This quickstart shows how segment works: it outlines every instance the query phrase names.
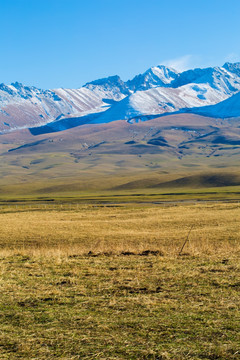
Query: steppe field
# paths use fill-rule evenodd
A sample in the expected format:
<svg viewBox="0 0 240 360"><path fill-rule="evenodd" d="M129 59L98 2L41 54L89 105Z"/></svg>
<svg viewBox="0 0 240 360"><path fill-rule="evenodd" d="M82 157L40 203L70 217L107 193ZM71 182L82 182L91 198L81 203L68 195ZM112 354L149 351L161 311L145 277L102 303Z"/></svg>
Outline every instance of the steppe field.
<svg viewBox="0 0 240 360"><path fill-rule="evenodd" d="M1 330L0 335L0 359L159 359L163 360L202 359L218 359L227 360L240 358L240 262L240 224L239 220L240 206L235 194L227 200L211 201L207 190L203 201L196 201L192 193L182 202L173 202L171 196L108 196L91 199L87 197L81 201L72 199L45 201L2 201L0 207L1 230L0 239L1 302L0 307Z"/></svg>
<svg viewBox="0 0 240 360"><path fill-rule="evenodd" d="M219 120L188 116L173 117L155 119L137 124L130 124L122 121L106 124L78 127L55 133L35 135L26 130L1 135L0 148L0 269L1 273L0 322L0 359L93 359L149 359L162 360L209 359L234 360L240 358L240 221L240 178L239 171L240 135L238 122L231 122L231 127Z"/></svg>

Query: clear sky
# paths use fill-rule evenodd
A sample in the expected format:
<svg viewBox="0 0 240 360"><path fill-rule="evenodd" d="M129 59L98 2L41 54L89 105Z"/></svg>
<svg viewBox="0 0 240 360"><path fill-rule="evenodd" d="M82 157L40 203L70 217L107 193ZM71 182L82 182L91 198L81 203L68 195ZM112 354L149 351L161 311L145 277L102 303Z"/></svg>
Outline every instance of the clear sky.
<svg viewBox="0 0 240 360"><path fill-rule="evenodd" d="M27 85L33 85L44 88L69 87L77 88L89 81L103 77L118 74L124 81L154 65L162 63L173 66L181 70L193 67L199 67L221 65L226 61L240 61L240 0L234 0L50 0L0 0L0 82L9 83L19 81Z"/></svg>

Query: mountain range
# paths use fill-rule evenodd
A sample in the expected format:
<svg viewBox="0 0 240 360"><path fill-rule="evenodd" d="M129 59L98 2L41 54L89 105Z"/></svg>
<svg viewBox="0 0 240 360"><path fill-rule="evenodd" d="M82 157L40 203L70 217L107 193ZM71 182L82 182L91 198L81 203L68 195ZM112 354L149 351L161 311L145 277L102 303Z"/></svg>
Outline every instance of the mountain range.
<svg viewBox="0 0 240 360"><path fill-rule="evenodd" d="M78 89L63 89L43 90L23 85L17 82L10 85L0 84L0 198L32 195L39 198L53 196L75 196L90 191L131 191L135 189L152 189L154 194L157 189L184 188L233 187L240 186L239 166L240 146L240 63L227 63L220 67L212 67L179 72L163 65L155 66L127 81L122 81L118 75L90 82Z"/></svg>
<svg viewBox="0 0 240 360"><path fill-rule="evenodd" d="M17 82L10 85L0 84L0 133L27 128L36 128L43 129L37 131L57 131L82 124L99 123L106 123L118 120L126 120L130 122L149 119L159 116L175 113L191 113L218 118L240 117L240 94L240 63L225 63L222 67L196 68L196 69L179 72L163 65L155 66L125 82L118 75L93 81L86 84L78 89L58 89L44 90L31 86L25 86Z"/></svg>

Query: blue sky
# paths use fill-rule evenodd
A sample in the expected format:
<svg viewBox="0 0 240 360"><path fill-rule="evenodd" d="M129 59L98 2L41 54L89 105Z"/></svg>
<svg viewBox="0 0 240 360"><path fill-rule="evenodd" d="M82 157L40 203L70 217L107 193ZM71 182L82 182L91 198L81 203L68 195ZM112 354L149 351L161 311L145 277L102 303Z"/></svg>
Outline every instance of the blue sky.
<svg viewBox="0 0 240 360"><path fill-rule="evenodd" d="M44 88L69 87L77 88L89 81L99 78L117 74L126 80L154 65L162 63L176 67L181 70L193 67L200 67L216 65L221 65L226 61L240 61L240 43L239 39L240 31L240 0L234 0L163 0L35 0L0 0L0 44L1 48L0 65L0 82L9 83L17 81Z"/></svg>

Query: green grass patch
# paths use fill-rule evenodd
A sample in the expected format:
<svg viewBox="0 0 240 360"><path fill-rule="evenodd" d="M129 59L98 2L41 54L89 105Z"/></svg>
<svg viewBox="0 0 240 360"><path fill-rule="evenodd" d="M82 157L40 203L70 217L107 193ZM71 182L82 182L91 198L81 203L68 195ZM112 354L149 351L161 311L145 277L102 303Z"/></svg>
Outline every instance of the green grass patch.
<svg viewBox="0 0 240 360"><path fill-rule="evenodd" d="M0 347L1 359L162 359L239 359L240 328L239 305L240 300L239 263L237 257L221 258L199 258L188 256L177 258L168 258L160 256L104 256L94 257L78 256L47 258L17 255L0 258L1 284L1 295L0 310L1 324Z"/></svg>

